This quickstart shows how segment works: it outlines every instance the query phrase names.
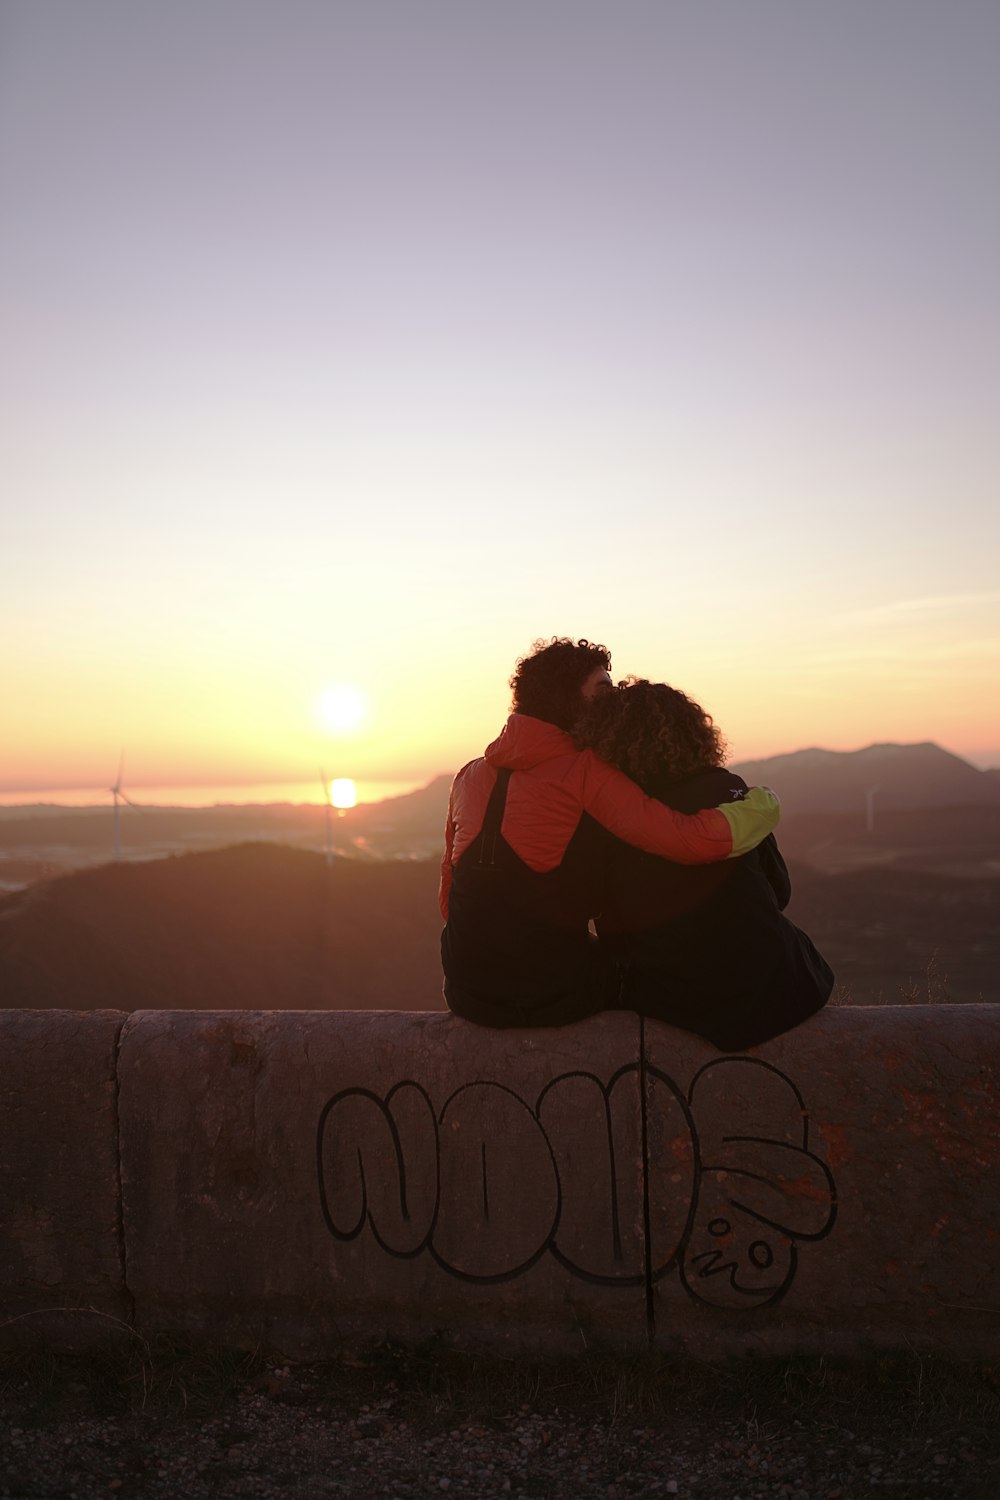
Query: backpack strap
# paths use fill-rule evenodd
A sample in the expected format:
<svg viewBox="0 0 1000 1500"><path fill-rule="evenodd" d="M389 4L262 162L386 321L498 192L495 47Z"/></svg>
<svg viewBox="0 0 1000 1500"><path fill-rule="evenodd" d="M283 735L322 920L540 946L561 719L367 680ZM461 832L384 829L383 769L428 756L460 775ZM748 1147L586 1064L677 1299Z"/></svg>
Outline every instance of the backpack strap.
<svg viewBox="0 0 1000 1500"><path fill-rule="evenodd" d="M500 768L486 810L480 838L480 853L478 863L479 867L494 867L496 862L496 844L502 821L511 773L511 768Z"/></svg>

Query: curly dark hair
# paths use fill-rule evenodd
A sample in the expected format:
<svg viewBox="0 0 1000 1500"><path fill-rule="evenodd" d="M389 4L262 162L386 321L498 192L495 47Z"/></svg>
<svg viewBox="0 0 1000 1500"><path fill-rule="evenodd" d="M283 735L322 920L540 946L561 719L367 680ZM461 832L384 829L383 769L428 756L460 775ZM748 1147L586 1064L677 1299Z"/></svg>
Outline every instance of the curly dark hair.
<svg viewBox="0 0 1000 1500"><path fill-rule="evenodd" d="M509 684L513 692L513 712L529 715L553 724L567 731L571 730L581 711L581 689L589 677L599 668L610 672L611 658L606 646L583 639L554 638L535 640L530 655L519 658Z"/></svg>
<svg viewBox="0 0 1000 1500"><path fill-rule="evenodd" d="M648 792L657 786L709 767L721 767L725 761L726 741L708 713L682 692L666 684L630 677L588 704L573 727L573 738L578 748L591 748L604 760L620 769Z"/></svg>

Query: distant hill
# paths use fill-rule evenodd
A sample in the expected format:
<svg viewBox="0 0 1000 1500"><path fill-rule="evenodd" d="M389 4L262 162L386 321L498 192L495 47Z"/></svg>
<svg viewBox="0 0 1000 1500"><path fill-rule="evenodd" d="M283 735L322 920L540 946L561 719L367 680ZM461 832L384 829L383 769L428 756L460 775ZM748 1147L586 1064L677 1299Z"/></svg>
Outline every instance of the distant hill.
<svg viewBox="0 0 1000 1500"><path fill-rule="evenodd" d="M359 1009L421 1010L442 1008L436 861L336 861L330 868L317 852L272 844L250 844L147 862L109 864L54 878L0 899L0 1008ZM836 971L842 1001L896 1004L906 1000L1000 1000L1000 879L951 877L898 868L872 868L831 875L792 865L794 895L788 915L811 934Z"/></svg>
<svg viewBox="0 0 1000 1500"><path fill-rule="evenodd" d="M279 803L201 807L125 807L121 820L122 857L127 861L153 859L170 854L220 849L247 842L267 842L323 851L326 838L326 810L322 805ZM111 859L113 850L112 808L68 808L39 805L0 809L0 891ZM443 774L412 793L342 811L331 819L333 850L360 859L427 859L440 857L451 777Z"/></svg>
<svg viewBox="0 0 1000 1500"><path fill-rule="evenodd" d="M1000 773L981 770L931 742L913 744L875 744L853 752L807 749L766 759L738 763L733 767L748 783L771 785L781 797L783 820L805 813L864 813L870 791L876 812L901 809L1000 805Z"/></svg>
<svg viewBox="0 0 1000 1500"><path fill-rule="evenodd" d="M271 844L256 844L141 863L108 864L46 881L0 899L0 1007L259 1009L431 1009L442 1006L436 861L337 861L329 868L319 853Z"/></svg>
<svg viewBox="0 0 1000 1500"><path fill-rule="evenodd" d="M1000 881L994 876L953 876L908 869L900 865L864 868L853 867L831 875L791 864L793 895L786 915L809 934L833 967L838 982L836 994L843 1003L873 1004L981 1002L1000 1003Z"/></svg>

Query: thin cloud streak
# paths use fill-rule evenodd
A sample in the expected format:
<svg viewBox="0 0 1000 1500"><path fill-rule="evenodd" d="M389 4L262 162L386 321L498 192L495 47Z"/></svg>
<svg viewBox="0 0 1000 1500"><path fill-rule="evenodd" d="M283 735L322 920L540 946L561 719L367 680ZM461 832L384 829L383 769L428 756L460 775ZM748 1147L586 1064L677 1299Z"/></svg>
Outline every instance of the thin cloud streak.
<svg viewBox="0 0 1000 1500"><path fill-rule="evenodd" d="M994 604L1000 607L1000 592L954 594L916 597L850 611L834 617L834 623L871 623L901 619L909 621L922 614L928 615L950 610L956 610Z"/></svg>

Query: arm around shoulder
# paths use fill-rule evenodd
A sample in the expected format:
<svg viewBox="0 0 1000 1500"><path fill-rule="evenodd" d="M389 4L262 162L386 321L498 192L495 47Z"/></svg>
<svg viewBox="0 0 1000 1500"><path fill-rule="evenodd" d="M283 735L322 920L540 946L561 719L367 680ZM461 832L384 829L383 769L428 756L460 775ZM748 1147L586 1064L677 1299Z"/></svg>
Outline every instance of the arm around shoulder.
<svg viewBox="0 0 1000 1500"><path fill-rule="evenodd" d="M757 847L775 828L780 818L780 802L777 796L769 787L753 786L741 800L722 805L716 810L726 818L731 831L732 847L728 857L736 858Z"/></svg>
<svg viewBox="0 0 1000 1500"><path fill-rule="evenodd" d="M626 843L681 864L704 864L720 862L733 855L734 826L726 815L739 803L691 814L680 813L647 795L624 774L603 762L589 750L582 754L584 807L599 823ZM742 831L748 818L735 824L743 839L741 853L765 836L770 827L764 828L756 839L747 840Z"/></svg>

